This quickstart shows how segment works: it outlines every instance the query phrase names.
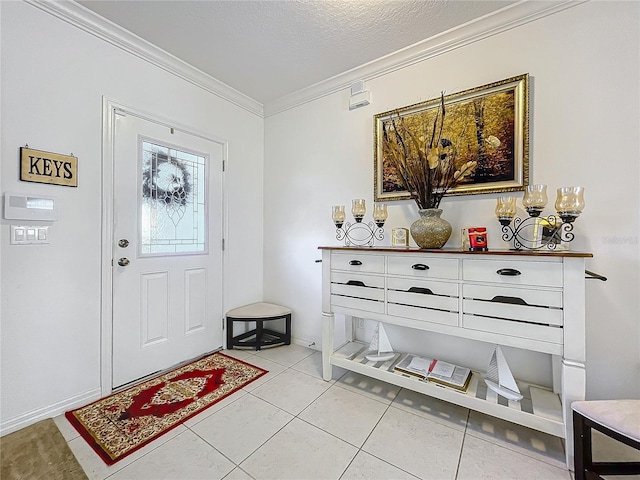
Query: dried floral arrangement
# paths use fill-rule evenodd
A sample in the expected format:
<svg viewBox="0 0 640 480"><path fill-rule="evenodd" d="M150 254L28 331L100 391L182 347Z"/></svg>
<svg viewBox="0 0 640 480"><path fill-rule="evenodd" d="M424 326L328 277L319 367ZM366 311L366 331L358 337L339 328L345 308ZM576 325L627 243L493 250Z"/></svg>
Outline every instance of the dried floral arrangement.
<svg viewBox="0 0 640 480"><path fill-rule="evenodd" d="M455 140L443 137L446 112L443 92L432 123L425 120L417 127L409 128L406 118L401 116L399 112L383 125L383 134L385 142L385 157L395 169L402 184L420 209L438 208L444 195L473 172L477 165L477 161L469 161L458 167L456 165L458 151Z"/></svg>

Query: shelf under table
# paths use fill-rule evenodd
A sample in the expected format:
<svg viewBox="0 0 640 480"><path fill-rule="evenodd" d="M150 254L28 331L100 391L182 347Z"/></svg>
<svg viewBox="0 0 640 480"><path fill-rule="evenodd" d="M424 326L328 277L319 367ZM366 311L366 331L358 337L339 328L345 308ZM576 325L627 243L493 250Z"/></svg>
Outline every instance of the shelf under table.
<svg viewBox="0 0 640 480"><path fill-rule="evenodd" d="M565 428L560 397L549 389L519 381L517 383L524 398L520 401L509 401L487 388L479 372L473 372L468 389L464 392L394 371L394 367L405 354L397 352L392 359L384 362L368 361L365 357L369 346L359 342L348 342L331 355L331 364L358 373L477 411L556 436L564 438Z"/></svg>

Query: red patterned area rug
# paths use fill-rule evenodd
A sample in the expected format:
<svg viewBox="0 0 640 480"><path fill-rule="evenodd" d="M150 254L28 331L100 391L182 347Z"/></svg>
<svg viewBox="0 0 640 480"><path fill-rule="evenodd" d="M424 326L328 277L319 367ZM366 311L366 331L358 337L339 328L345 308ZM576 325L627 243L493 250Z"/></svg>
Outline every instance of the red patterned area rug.
<svg viewBox="0 0 640 480"><path fill-rule="evenodd" d="M84 438L109 466L137 450L151 441L263 375L268 371L219 353L207 356L154 378L99 400L86 406L66 413L66 417Z"/></svg>

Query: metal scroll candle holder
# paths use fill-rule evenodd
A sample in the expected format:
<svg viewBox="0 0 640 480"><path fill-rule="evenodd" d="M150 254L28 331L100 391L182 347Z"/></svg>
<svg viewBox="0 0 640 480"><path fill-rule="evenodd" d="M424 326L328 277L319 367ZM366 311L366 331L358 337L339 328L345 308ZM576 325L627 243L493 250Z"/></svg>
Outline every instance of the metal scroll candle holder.
<svg viewBox="0 0 640 480"><path fill-rule="evenodd" d="M355 223L345 222L346 217L345 206L332 206L332 218L336 228L336 238L341 241L344 240L346 246L373 246L376 240L380 241L384 239L384 231L383 227L388 215L386 204L374 204L373 221L368 223L364 223L363 219L366 213L365 199L353 199L351 210Z"/></svg>
<svg viewBox="0 0 640 480"><path fill-rule="evenodd" d="M571 242L575 237L573 233L573 223L581 213L585 205L583 187L562 187L557 189L557 198L554 206L558 215L540 216L547 203L546 185L532 185L527 187L522 203L530 217L523 219L515 216L516 206L514 197L498 197L495 212L499 222L502 226L502 239L508 242L513 241L515 250L554 250L564 243Z"/></svg>

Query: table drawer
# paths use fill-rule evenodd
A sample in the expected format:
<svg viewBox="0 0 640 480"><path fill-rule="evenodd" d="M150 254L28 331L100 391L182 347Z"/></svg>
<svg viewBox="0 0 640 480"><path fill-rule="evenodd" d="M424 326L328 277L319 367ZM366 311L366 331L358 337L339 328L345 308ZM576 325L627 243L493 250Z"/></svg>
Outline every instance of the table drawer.
<svg viewBox="0 0 640 480"><path fill-rule="evenodd" d="M552 262L522 261L492 259L494 260L463 259L463 279L467 281L490 282L511 285L535 285L555 287L562 287L562 263Z"/></svg>
<svg viewBox="0 0 640 480"><path fill-rule="evenodd" d="M458 325L458 313L427 308L423 308L398 304L388 303L387 308L388 315L395 316L428 322L456 326Z"/></svg>
<svg viewBox="0 0 640 480"><path fill-rule="evenodd" d="M384 314L384 301L378 301L339 295L335 295L331 294L331 304L335 307L343 307L368 312Z"/></svg>
<svg viewBox="0 0 640 480"><path fill-rule="evenodd" d="M558 291L539 290L499 286L471 285L463 285L463 312L472 314L530 322L546 325L563 326L562 293Z"/></svg>
<svg viewBox="0 0 640 480"><path fill-rule="evenodd" d="M556 344L563 344L563 328L554 326L538 325L529 323L464 314L463 317L463 327L468 329L491 333L535 340Z"/></svg>
<svg viewBox="0 0 640 480"><path fill-rule="evenodd" d="M395 278L388 278L387 283L387 298L389 303L401 304L412 307L424 307L456 312L458 311L458 285L454 283L435 282L415 279Z"/></svg>
<svg viewBox="0 0 640 480"><path fill-rule="evenodd" d="M379 313L384 313L384 297L385 293L384 286L384 277L373 275L367 275L345 272L331 272L331 302L333 306L343 307L365 311Z"/></svg>
<svg viewBox="0 0 640 480"><path fill-rule="evenodd" d="M333 252L331 255L331 270L343 270L355 272L372 273L384 273L385 269L385 259L384 255L374 255L370 254Z"/></svg>
<svg viewBox="0 0 640 480"><path fill-rule="evenodd" d="M381 301L384 301L384 277L372 275L361 275L349 273L345 273L331 272L331 295L337 295Z"/></svg>
<svg viewBox="0 0 640 480"><path fill-rule="evenodd" d="M400 275L421 278L458 279L459 260L455 259L438 258L431 256L405 255L394 255L388 257L388 273L392 275Z"/></svg>

